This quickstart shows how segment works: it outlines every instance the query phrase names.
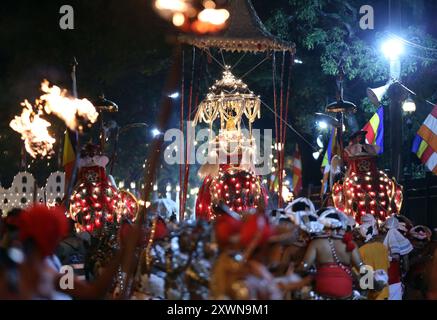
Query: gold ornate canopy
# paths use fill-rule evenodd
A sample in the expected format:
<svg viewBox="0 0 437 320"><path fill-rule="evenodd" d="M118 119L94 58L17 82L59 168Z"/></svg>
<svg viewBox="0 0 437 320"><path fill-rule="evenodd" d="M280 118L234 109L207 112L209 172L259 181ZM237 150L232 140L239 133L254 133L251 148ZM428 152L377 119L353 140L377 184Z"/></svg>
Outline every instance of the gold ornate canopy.
<svg viewBox="0 0 437 320"><path fill-rule="evenodd" d="M193 126L202 121L210 125L210 129L212 133L212 123L220 116L220 129L228 131L241 131L241 121L244 114L249 123L249 128L250 136L252 133L252 124L258 116L260 119L260 107L261 101L259 96L255 95L241 79L237 79L231 72L228 65L223 72L223 76L221 80L216 80L215 84L211 87L205 99L200 104L194 119Z"/></svg>
<svg viewBox="0 0 437 320"><path fill-rule="evenodd" d="M228 10L230 14L228 27L223 31L213 35L200 36L184 34L179 36L179 41L202 49L209 48L217 48L234 52L253 52L276 51L286 51L295 52L295 44L278 39L267 30L259 18L250 0L229 0Z"/></svg>

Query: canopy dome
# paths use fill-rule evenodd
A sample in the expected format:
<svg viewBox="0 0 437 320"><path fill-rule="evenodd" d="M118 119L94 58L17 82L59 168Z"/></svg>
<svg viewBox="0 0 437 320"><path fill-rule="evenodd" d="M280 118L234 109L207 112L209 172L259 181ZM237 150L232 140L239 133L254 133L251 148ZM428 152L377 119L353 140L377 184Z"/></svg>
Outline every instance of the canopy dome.
<svg viewBox="0 0 437 320"><path fill-rule="evenodd" d="M278 39L267 30L259 18L250 0L229 0L229 9L230 15L228 27L224 30L216 34L203 36L189 35L180 35L179 39L182 43L186 43L203 49L213 47L222 49L227 51L246 52L281 51L286 51L295 52L295 44Z"/></svg>

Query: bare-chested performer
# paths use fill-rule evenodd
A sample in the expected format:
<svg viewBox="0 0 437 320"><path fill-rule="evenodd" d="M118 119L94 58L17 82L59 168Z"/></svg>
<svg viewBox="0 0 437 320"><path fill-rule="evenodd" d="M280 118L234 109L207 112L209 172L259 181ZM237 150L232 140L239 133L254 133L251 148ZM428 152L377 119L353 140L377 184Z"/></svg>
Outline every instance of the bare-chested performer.
<svg viewBox="0 0 437 320"><path fill-rule="evenodd" d="M347 299L351 297L353 293L353 280L352 265L359 269L363 264L356 245L353 241L349 233L343 233L347 228L347 217L344 213L337 211L334 207L330 207L319 210L319 220L325 227L325 235L312 240L308 247L302 263L302 270L308 270L311 266L316 265L317 270L315 280L315 290L317 294L323 297L333 299Z"/></svg>

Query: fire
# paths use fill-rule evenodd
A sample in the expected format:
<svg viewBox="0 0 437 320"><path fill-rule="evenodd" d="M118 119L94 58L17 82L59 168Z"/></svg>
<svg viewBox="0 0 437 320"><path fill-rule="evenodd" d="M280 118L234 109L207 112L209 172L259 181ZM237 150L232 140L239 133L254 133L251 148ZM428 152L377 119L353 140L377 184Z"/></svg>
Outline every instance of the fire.
<svg viewBox="0 0 437 320"><path fill-rule="evenodd" d="M55 85L51 86L47 80L44 80L41 85L41 89L45 94L40 97L40 101L36 101L44 105L44 109L47 114L54 114L64 121L67 126L72 130L75 130L78 126L78 122L77 117L81 117L88 122L95 123L99 115L92 103L86 99L78 99L67 95L67 91L62 89Z"/></svg>
<svg viewBox="0 0 437 320"><path fill-rule="evenodd" d="M38 156L44 157L53 154L53 146L56 141L49 133L47 128L51 126L51 123L41 118L42 111L35 112L29 102L26 100L20 104L24 107L20 116L16 116L10 123L11 128L21 134L22 140L24 140L26 150L34 159Z"/></svg>
<svg viewBox="0 0 437 320"><path fill-rule="evenodd" d="M52 114L52 113L64 121L68 128L81 131L82 127L77 120L80 118L91 123L95 123L99 115L92 103L86 99L79 99L69 96L66 90L50 84L46 79L41 84L41 90L43 93L40 98L35 100L35 106L33 106L26 100L20 104L24 107L20 116L16 116L10 123L11 128L21 134L21 137L24 141L27 152L34 158L38 156L44 157L53 154L53 145L56 140L52 137L48 131L48 127L50 127L52 123L40 117L46 114Z"/></svg>

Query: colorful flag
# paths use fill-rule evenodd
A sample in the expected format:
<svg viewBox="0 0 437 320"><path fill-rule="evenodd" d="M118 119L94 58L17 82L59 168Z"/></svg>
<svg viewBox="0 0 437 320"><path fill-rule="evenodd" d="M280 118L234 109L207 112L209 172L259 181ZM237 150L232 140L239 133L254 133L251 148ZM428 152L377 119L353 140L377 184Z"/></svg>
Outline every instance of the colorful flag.
<svg viewBox="0 0 437 320"><path fill-rule="evenodd" d="M323 175L322 188L321 193L324 194L328 191L329 178L330 172L330 166L332 158L335 155L340 155L340 144L338 140L337 130L333 127L327 149L324 156L321 167L324 170Z"/></svg>
<svg viewBox="0 0 437 320"><path fill-rule="evenodd" d="M428 116L423 124L419 129L414 141L413 144L412 152L416 153L416 154L423 164L425 164L427 168L435 174L437 174L437 104Z"/></svg>
<svg viewBox="0 0 437 320"><path fill-rule="evenodd" d="M295 196L299 195L302 189L302 167L301 154L299 149L298 144L296 144L296 148L293 157L293 166L292 170L293 178L292 182L293 188L293 192Z"/></svg>
<svg viewBox="0 0 437 320"><path fill-rule="evenodd" d="M276 172L271 174L270 179L269 188L270 192L275 192L279 190L279 178Z"/></svg>
<svg viewBox="0 0 437 320"><path fill-rule="evenodd" d="M77 140L77 133L67 129L65 133L63 151L63 165L65 173L65 186L68 186L72 177L73 171L75 165L76 157L76 153L75 149Z"/></svg>
<svg viewBox="0 0 437 320"><path fill-rule="evenodd" d="M364 126L362 130L367 131L366 137L366 141L368 144L377 145L379 148L378 154L382 154L384 147L384 110L383 106L380 106L376 113L372 117L368 123Z"/></svg>

